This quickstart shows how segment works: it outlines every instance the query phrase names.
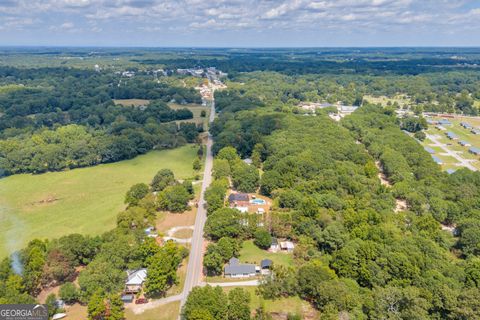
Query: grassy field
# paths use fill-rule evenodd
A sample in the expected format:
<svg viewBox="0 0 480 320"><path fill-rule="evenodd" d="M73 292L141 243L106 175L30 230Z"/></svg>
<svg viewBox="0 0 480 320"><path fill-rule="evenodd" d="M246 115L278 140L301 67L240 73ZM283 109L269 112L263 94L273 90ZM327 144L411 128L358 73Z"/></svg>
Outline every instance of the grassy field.
<svg viewBox="0 0 480 320"><path fill-rule="evenodd" d="M151 102L149 100L141 99L115 99L113 100L116 105L129 106L135 106L135 107L143 105L147 105Z"/></svg>
<svg viewBox="0 0 480 320"><path fill-rule="evenodd" d="M240 252L240 256L239 258L241 262L248 263L254 263L258 265L260 264L261 260L266 259L271 259L273 262L275 264L288 266L293 264L293 258L292 254L283 253L281 252L275 253L271 253L265 250L260 249L254 244L252 240L248 240L243 243L243 246Z"/></svg>
<svg viewBox="0 0 480 320"><path fill-rule="evenodd" d="M130 160L61 172L54 172L37 175L24 174L11 176L0 180L0 257L4 257L8 253L21 248L30 240L37 238L54 238L71 233L98 234L114 227L116 214L124 208L123 202L126 191L134 184L140 182L149 182L160 168L169 168L173 170L177 178L182 179L194 177L192 166L193 159L196 157L197 147L189 145L173 150L153 151Z"/></svg>
<svg viewBox="0 0 480 320"><path fill-rule="evenodd" d="M250 307L252 311L256 310L258 308L263 304L265 308L266 312L272 313L285 314L289 313L302 315L306 319L318 319L318 312L307 302L301 299L297 296L294 297L282 298L274 300L265 300L255 294L256 287L250 287L241 287L250 293L251 300L250 303ZM229 292L235 287L225 287L223 291Z"/></svg>
<svg viewBox="0 0 480 320"><path fill-rule="evenodd" d="M374 104L380 104L383 106L387 106L389 101L392 104L396 102L397 102L399 106L403 107L403 106L411 104L411 100L403 95L398 95L393 98L391 98L384 96L376 96L366 95L365 97L364 95L364 100Z"/></svg>
<svg viewBox="0 0 480 320"><path fill-rule="evenodd" d="M125 311L125 318L128 320L172 320L177 319L179 313L180 307L180 302L172 302L146 311L141 314L135 315L131 310L127 309Z"/></svg>
<svg viewBox="0 0 480 320"><path fill-rule="evenodd" d="M198 104L188 104L184 105L173 103L168 103L169 107L174 110L186 108L190 110L193 114L193 119L175 121L178 123L185 122L193 122L197 124L204 124L205 129L208 121L209 112L209 108L206 106L202 106ZM202 111L206 111L206 117L201 117L200 115Z"/></svg>

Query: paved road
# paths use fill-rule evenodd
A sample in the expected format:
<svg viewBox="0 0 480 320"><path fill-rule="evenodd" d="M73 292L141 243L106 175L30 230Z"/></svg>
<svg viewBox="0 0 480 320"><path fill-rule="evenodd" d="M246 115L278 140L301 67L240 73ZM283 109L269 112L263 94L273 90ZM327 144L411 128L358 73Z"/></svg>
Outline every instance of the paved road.
<svg viewBox="0 0 480 320"><path fill-rule="evenodd" d="M455 159L465 167L473 171L477 171L478 169L472 165L469 161L465 159L460 156L455 152L451 150L441 142L437 139L436 135L434 135L426 134L426 137L430 140L437 146L441 148L444 152L450 156L454 157Z"/></svg>
<svg viewBox="0 0 480 320"><path fill-rule="evenodd" d="M203 283L200 285L207 285L207 284L214 287L214 286L227 287L233 287L252 286L257 286L261 283L260 282L259 280L251 280L249 281L242 281L230 282L210 283Z"/></svg>
<svg viewBox="0 0 480 320"><path fill-rule="evenodd" d="M203 180L196 218L192 240L187 271L184 288L184 291L182 292L181 307L183 306L192 288L200 284L201 276L202 278L203 262L203 250L204 238L203 240L204 227L207 217L204 196L205 191L212 181L212 175L213 158L211 150L212 143L213 143L211 135L208 132L206 159ZM212 100L209 122L213 122L215 115L215 104Z"/></svg>

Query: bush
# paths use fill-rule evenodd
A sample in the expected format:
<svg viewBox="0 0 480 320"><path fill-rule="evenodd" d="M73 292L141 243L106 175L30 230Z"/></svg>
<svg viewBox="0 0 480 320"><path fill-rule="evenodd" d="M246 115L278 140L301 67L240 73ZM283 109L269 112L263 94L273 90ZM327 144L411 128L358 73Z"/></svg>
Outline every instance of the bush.
<svg viewBox="0 0 480 320"><path fill-rule="evenodd" d="M60 289L59 293L59 297L66 302L66 303L71 304L76 302L78 298L78 291L76 287L73 283L69 282L61 286Z"/></svg>
<svg viewBox="0 0 480 320"><path fill-rule="evenodd" d="M262 249L267 249L270 247L272 240L272 238L270 234L267 230L263 229L259 229L255 232L254 237L255 237L254 242L255 245Z"/></svg>
<svg viewBox="0 0 480 320"><path fill-rule="evenodd" d="M149 191L149 187L144 183L141 183L133 185L127 193L125 199L125 203L126 203L130 206L134 206L138 204L141 199L145 197L148 193Z"/></svg>
<svg viewBox="0 0 480 320"><path fill-rule="evenodd" d="M177 185L173 186L170 186L164 189L158 196L159 209L166 210L173 212L181 212L185 211L188 207L188 202L190 198L190 194L183 185Z"/></svg>
<svg viewBox="0 0 480 320"><path fill-rule="evenodd" d="M199 159L197 158L195 158L193 162L193 169L197 171L201 169L201 163Z"/></svg>
<svg viewBox="0 0 480 320"><path fill-rule="evenodd" d="M175 180L173 172L169 169L160 169L154 177L151 184L153 192L154 191L161 191L167 187L167 186L175 184Z"/></svg>
<svg viewBox="0 0 480 320"><path fill-rule="evenodd" d="M419 132L415 132L414 137L419 140L422 141L424 141L426 138L426 134L422 131L417 131Z"/></svg>

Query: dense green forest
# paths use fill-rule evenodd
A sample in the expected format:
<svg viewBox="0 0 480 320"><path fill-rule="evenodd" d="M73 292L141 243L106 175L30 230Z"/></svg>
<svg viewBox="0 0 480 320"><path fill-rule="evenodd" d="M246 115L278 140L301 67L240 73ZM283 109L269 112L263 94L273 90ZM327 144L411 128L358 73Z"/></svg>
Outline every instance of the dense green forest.
<svg viewBox="0 0 480 320"><path fill-rule="evenodd" d="M259 247L268 235L297 241L292 267L274 266L274 276L263 281L257 291L265 300L297 295L310 302L327 318L336 319L341 315L356 319L478 319L480 311L477 301L480 296L478 275L480 271L478 217L480 206L480 174L464 168L451 175L442 172L422 146L401 130L402 123L395 117L394 108L366 105L337 124L322 113L312 116L297 115L285 95L296 81L288 76L256 73L242 76L243 85L216 94L217 103L222 111L211 130L215 138L214 150L217 154L214 169L215 180L206 196L210 208L205 233L215 243L208 246L204 264L210 274L220 274L224 263L233 256L238 256L243 240L254 239ZM262 193L274 199L273 211L267 227L259 227L256 221L243 222L247 217L235 210L223 208L221 200L226 194L225 176L235 180L238 157L252 157L264 172L256 185ZM383 170L392 186L383 186L378 178L379 169ZM454 235L441 229L440 223L457 226ZM395 211L397 200L407 201L407 211ZM298 85L299 91L312 84L304 81L305 86ZM241 179L248 179L249 175L240 172Z"/></svg>
<svg viewBox="0 0 480 320"><path fill-rule="evenodd" d="M170 109L166 103L172 101L179 103L201 103L201 98L194 89L165 82L157 82L149 75L140 73L130 80L114 72L101 73L93 71L65 68L52 68L24 69L9 67L2 67L0 73L0 105L0 166L4 175L26 172L38 173L92 165L128 159L153 149L170 148L195 141L197 134L204 129L190 123L176 124L172 121L190 119L194 116L187 108L175 110ZM151 100L147 108L115 105L112 99L129 99L131 98Z"/></svg>

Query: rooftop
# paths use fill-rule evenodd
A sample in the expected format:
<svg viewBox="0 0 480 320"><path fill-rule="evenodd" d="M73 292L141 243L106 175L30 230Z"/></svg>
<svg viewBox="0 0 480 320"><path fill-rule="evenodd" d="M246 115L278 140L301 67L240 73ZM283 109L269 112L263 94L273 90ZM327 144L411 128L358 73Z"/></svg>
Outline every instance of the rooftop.
<svg viewBox="0 0 480 320"><path fill-rule="evenodd" d="M471 147L469 150L470 152L476 154L480 154L480 148L475 147Z"/></svg>
<svg viewBox="0 0 480 320"><path fill-rule="evenodd" d="M228 198L229 202L240 201L249 201L249 197L248 194L242 193L231 193Z"/></svg>
<svg viewBox="0 0 480 320"><path fill-rule="evenodd" d="M127 285L142 285L145 280L146 280L147 275L147 271L146 267L141 269L135 270L128 270L127 273L127 279L125 283Z"/></svg>
<svg viewBox="0 0 480 320"><path fill-rule="evenodd" d="M447 136L450 138L457 138L457 135L455 133L451 132L447 132Z"/></svg>
<svg viewBox="0 0 480 320"><path fill-rule="evenodd" d="M229 264L225 266L224 271L225 275L248 274L255 274L256 272L256 266L253 264L241 264L237 258L233 258L229 260Z"/></svg>
<svg viewBox="0 0 480 320"><path fill-rule="evenodd" d="M270 268L272 266L273 262L272 260L268 259L263 259L260 264L260 266L262 269L266 268Z"/></svg>
<svg viewBox="0 0 480 320"><path fill-rule="evenodd" d="M432 148L426 147L424 148L428 153L432 154L436 153L435 152Z"/></svg>
<svg viewBox="0 0 480 320"><path fill-rule="evenodd" d="M439 158L435 156L432 156L433 161L437 163L438 164L443 164L443 161Z"/></svg>

